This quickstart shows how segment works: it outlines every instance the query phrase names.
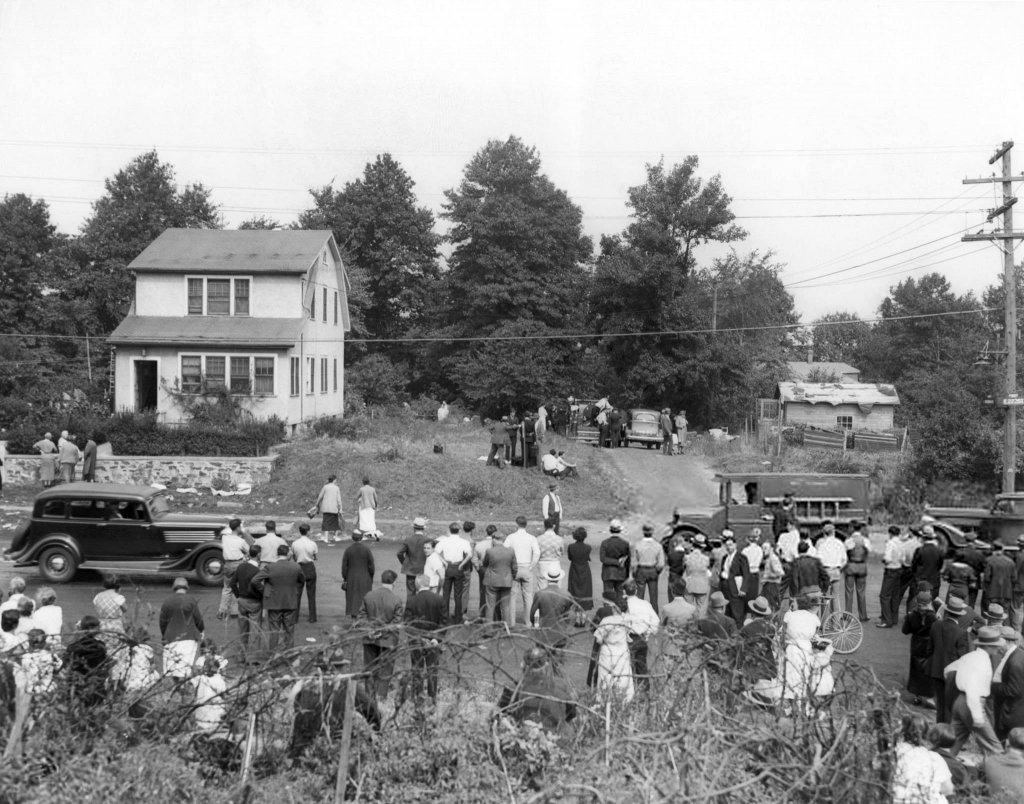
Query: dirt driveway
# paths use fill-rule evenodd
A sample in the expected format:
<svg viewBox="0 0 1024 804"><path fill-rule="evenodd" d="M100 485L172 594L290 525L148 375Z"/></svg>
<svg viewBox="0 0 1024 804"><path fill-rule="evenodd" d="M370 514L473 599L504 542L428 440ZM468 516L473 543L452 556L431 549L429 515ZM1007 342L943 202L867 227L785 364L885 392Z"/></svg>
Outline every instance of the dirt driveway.
<svg viewBox="0 0 1024 804"><path fill-rule="evenodd" d="M704 465L700 458L688 455L667 457L655 449L633 448L607 449L605 453L618 474L617 480L629 488L632 497L636 502L636 518L649 519L656 523L670 522L673 508L677 506L687 512L708 511L717 503L718 491L713 479L713 472Z"/></svg>

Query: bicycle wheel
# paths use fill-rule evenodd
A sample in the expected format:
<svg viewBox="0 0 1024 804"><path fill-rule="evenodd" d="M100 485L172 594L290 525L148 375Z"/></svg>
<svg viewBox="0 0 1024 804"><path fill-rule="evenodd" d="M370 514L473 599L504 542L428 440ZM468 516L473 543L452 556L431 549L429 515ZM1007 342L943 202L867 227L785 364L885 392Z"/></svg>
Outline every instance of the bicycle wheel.
<svg viewBox="0 0 1024 804"><path fill-rule="evenodd" d="M837 611L828 615L822 624L821 636L831 641L836 652L842 654L852 653L859 648L863 640L863 628L861 623L852 613L845 611Z"/></svg>

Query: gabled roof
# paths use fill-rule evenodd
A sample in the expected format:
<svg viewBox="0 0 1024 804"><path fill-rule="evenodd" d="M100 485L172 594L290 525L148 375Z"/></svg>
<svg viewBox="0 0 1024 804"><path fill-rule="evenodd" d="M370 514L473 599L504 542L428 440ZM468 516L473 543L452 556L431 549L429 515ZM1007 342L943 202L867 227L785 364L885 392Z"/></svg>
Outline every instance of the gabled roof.
<svg viewBox="0 0 1024 804"><path fill-rule="evenodd" d="M872 405L895 406L901 404L894 386L886 384L864 383L824 383L782 382L778 385L780 398L783 403L827 404L834 406L846 404L855 404L869 410Z"/></svg>
<svg viewBox="0 0 1024 804"><path fill-rule="evenodd" d="M190 273L305 274L329 241L336 256L337 248L330 230L237 230L181 229L172 228L166 230L129 264L128 269L138 272Z"/></svg>
<svg viewBox="0 0 1024 804"><path fill-rule="evenodd" d="M298 342L304 322L303 318L258 318L231 316L205 316L165 317L128 315L107 339L113 345L238 346L249 348L289 348Z"/></svg>
<svg viewBox="0 0 1024 804"><path fill-rule="evenodd" d="M848 364L841 362L816 361L812 362L800 361L788 361L787 364L791 378L796 381L805 380L810 372L815 371L835 375L841 378L845 375L852 374L860 375L860 370Z"/></svg>

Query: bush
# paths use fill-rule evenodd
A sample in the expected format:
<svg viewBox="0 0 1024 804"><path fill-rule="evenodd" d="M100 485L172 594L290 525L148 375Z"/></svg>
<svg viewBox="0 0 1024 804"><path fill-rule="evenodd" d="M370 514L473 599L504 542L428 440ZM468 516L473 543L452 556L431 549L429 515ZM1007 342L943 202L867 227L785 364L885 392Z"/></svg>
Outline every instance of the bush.
<svg viewBox="0 0 1024 804"><path fill-rule="evenodd" d="M311 420L307 424L308 430L316 437L340 439L355 441L365 436L365 426L358 416L341 418L334 416L325 416Z"/></svg>
<svg viewBox="0 0 1024 804"><path fill-rule="evenodd" d="M260 421L247 421L229 425L191 422L185 425L173 427L160 424L152 414L123 413L104 417L71 414L48 421L36 420L22 423L3 432L0 436L9 442L9 451L13 454L33 454L32 446L47 430L55 435L65 429L83 439L98 431L105 433L116 455L184 456L198 455L258 456L267 454L270 447L284 439L284 422L276 417Z"/></svg>

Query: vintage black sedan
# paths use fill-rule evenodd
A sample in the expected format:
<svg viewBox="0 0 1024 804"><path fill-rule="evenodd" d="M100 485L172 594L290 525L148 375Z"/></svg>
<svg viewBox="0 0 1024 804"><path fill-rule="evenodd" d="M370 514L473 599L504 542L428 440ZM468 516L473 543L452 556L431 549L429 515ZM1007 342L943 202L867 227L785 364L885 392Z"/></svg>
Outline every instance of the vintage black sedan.
<svg viewBox="0 0 1024 804"><path fill-rule="evenodd" d="M31 517L19 525L5 557L17 566L38 565L41 575L50 583L68 583L80 568L121 572L126 574L193 573L201 584L213 586L221 583L223 559L219 535L227 523L226 517L172 513L165 493L151 487L138 485L75 482L46 489L36 497Z"/></svg>

